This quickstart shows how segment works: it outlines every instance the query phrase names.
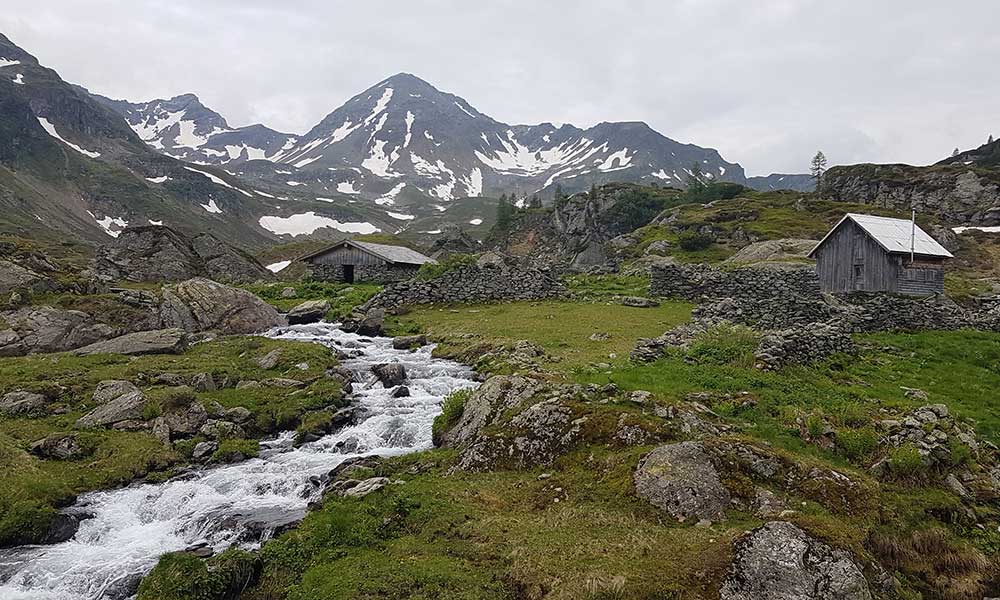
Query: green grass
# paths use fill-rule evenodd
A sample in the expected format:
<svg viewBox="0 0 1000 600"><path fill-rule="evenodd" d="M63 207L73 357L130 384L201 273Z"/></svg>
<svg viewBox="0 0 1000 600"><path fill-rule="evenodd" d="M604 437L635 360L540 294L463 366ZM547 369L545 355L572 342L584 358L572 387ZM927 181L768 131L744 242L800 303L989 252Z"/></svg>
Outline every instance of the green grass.
<svg viewBox="0 0 1000 600"><path fill-rule="evenodd" d="M110 430L76 431L74 421L94 407L91 398L98 382L109 379L126 379L139 383L151 400L145 416L152 417L177 403L193 398L206 404L215 399L227 408L242 406L252 411L249 433L256 435L294 426L306 411L344 403L338 382L324 377L325 370L337 364L329 350L318 345L240 336L195 345L183 354L130 357L114 355L77 356L61 354L0 358L0 394L21 389L43 393L52 400L50 406L63 412L40 418L0 418L0 544L31 540L43 531L54 507L65 503L78 493L126 484L136 478L165 471L183 460L183 452L169 449L148 433ZM315 382L303 389L268 388L238 390L230 388L193 395L190 390L142 384L143 376L172 373L188 377L200 373L211 373L217 381L285 377ZM78 441L88 452L82 459L68 461L44 460L27 453L31 443L52 434L76 432ZM256 359L278 348L283 354L275 369L264 371L257 366ZM297 367L308 362L306 371Z"/></svg>
<svg viewBox="0 0 1000 600"><path fill-rule="evenodd" d="M536 343L557 361L545 367L565 373L596 363L624 364L638 337L654 337L689 318L691 305L679 302L666 302L656 308L633 308L610 302L541 301L488 305L431 306L418 308L400 317L401 322L414 324L444 341L441 347L442 352L460 352L482 342L508 342L526 339ZM607 340L591 341L590 335L603 332L610 336Z"/></svg>
<svg viewBox="0 0 1000 600"><path fill-rule="evenodd" d="M583 300L606 299L617 296L646 296L649 292L649 278L645 276L603 275L593 275L581 274L564 277L563 284L578 298Z"/></svg>
<svg viewBox="0 0 1000 600"><path fill-rule="evenodd" d="M435 441L445 432L449 430L457 424L463 415L465 405L472 393L472 388L467 388L454 391L443 400L441 413L433 420L432 431L433 437Z"/></svg>

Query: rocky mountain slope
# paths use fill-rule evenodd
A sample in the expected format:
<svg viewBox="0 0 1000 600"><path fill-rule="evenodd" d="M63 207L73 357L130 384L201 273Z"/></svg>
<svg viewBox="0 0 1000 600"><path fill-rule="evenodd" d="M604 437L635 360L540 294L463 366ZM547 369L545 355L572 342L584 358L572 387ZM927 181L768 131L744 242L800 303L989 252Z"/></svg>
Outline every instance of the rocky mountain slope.
<svg viewBox="0 0 1000 600"><path fill-rule="evenodd" d="M269 161L272 166L254 165L245 175L317 193L341 193L392 205L404 190L428 196L431 202L443 203L457 198L507 194L549 196L556 182L568 191L584 190L594 184L623 181L683 187L693 164L699 164L706 179L726 180L774 189L785 181L798 190L809 182L783 175L747 179L741 166L724 160L717 151L671 140L640 122L602 123L584 130L571 125L508 125L480 112L461 97L441 91L413 75L400 72L350 99L301 137L279 133L258 125L233 130L219 114L204 107L193 94L138 104L121 101L104 101L124 116L137 133L154 148L174 156L209 164L228 165L255 160Z"/></svg>

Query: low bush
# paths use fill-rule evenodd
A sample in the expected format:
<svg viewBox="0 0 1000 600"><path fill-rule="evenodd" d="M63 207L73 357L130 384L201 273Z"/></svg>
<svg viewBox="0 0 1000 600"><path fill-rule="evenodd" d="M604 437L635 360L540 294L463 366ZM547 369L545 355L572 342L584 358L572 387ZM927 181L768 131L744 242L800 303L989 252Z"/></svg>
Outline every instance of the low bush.
<svg viewBox="0 0 1000 600"><path fill-rule="evenodd" d="M860 429L844 429L838 430L836 438L836 444L841 453L848 458L855 461L862 461L868 458L878 449L880 440L879 435L872 428L868 427Z"/></svg>
<svg viewBox="0 0 1000 600"><path fill-rule="evenodd" d="M714 242L712 236L694 231L685 231L678 235L678 245L682 250L690 252L704 250L711 246Z"/></svg>
<svg viewBox="0 0 1000 600"><path fill-rule="evenodd" d="M440 445L442 435L456 425L463 415L465 404L471 396L472 392L472 388L465 388L453 392L446 397L442 404L442 412L434 419L432 427L432 436L435 445Z"/></svg>
<svg viewBox="0 0 1000 600"><path fill-rule="evenodd" d="M256 440L242 439L227 439L220 441L218 449L214 452L211 458L212 462L231 462L243 459L253 458L259 456L259 442Z"/></svg>
<svg viewBox="0 0 1000 600"><path fill-rule="evenodd" d="M890 471L895 477L902 479L915 478L924 472L927 468L916 446L909 443L889 451L888 463Z"/></svg>
<svg viewBox="0 0 1000 600"><path fill-rule="evenodd" d="M422 280L428 280L437 278L448 272L461 267L475 264L477 259L476 255L468 254L454 254L437 263L426 263L421 266L416 277Z"/></svg>
<svg viewBox="0 0 1000 600"><path fill-rule="evenodd" d="M164 555L154 569L142 582L137 596L138 600L235 600L250 585L256 580L260 572L261 560L252 553L242 550L230 549L206 561L184 552L177 552Z"/></svg>

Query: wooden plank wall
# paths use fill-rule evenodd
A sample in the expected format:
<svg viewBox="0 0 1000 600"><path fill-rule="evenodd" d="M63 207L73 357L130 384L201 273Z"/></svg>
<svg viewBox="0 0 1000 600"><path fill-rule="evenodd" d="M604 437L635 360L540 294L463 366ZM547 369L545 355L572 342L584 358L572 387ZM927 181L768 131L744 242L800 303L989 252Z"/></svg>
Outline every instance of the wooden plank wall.
<svg viewBox="0 0 1000 600"><path fill-rule="evenodd" d="M324 264L351 265L379 265L386 264L386 261L352 246L338 246L325 253L319 255L309 259L309 262Z"/></svg>

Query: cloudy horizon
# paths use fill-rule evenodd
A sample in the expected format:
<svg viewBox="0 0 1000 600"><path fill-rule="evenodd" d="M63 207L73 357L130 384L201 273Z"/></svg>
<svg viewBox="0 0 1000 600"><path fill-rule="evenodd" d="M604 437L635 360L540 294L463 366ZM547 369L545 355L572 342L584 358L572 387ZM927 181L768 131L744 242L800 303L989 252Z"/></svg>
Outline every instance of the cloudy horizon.
<svg viewBox="0 0 1000 600"><path fill-rule="evenodd" d="M833 165L866 162L932 163L955 149L977 147L998 130L994 99L1000 90L994 66L1000 56L1000 38L992 30L1000 15L1000 3L978 0L956 6L894 0L880 3L773 0L757 3L717 0L669 2L636 1L620 7L594 2L551 2L543 6L512 0L472 6L448 0L403 4L375 1L362 5L307 1L294 10L259 0L177 1L167 6L147 0L103 0L85 3L51 0L0 13L0 31L66 79L103 95L137 102L192 92L236 127L258 122L280 131L302 134L355 94L396 73L410 72L444 91L459 95L480 111L504 123L566 122L585 128L602 121L644 121L659 132L678 141L716 148L726 159L742 164L749 175L806 171L813 152L822 148Z"/></svg>

